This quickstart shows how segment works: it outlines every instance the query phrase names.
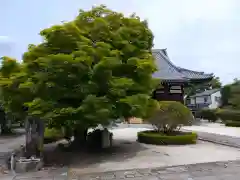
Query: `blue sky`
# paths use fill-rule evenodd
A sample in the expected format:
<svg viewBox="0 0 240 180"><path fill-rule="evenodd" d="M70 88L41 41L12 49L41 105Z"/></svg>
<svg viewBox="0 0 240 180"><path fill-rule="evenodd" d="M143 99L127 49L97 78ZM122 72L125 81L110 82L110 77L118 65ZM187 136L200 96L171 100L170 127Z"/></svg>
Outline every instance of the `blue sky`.
<svg viewBox="0 0 240 180"><path fill-rule="evenodd" d="M1 0L0 23L1 21L0 34L0 56L6 55L15 57L21 60L21 55L26 49L28 44L41 42L41 38L38 34L40 30L61 22L71 20L77 15L79 9L89 9L94 5L105 4L110 8L114 10L123 12L127 15L135 11L141 18L148 20L155 37L155 48L167 48L169 56L175 64L182 67L200 71L211 72L219 76L224 84L231 82L233 78L240 78L240 17L240 0L142 0L124 0L120 1L114 0L88 0L88 1L74 0Z"/></svg>

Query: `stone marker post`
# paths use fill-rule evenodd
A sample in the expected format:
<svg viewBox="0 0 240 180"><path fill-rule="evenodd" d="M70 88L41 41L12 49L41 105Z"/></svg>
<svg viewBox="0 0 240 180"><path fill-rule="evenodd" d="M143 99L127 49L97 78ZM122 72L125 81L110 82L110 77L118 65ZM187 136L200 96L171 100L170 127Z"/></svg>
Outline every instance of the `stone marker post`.
<svg viewBox="0 0 240 180"><path fill-rule="evenodd" d="M30 158L31 156L40 157L42 156L43 146L44 133L44 129L45 129L43 120L39 119L41 118L29 117L26 121L26 152L27 158Z"/></svg>

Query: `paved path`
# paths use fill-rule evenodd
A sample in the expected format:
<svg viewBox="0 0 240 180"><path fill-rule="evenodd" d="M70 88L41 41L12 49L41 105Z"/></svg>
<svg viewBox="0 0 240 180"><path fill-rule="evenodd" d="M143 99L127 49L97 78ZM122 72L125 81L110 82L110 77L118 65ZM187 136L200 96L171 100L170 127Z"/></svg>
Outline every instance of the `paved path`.
<svg viewBox="0 0 240 180"><path fill-rule="evenodd" d="M119 171L96 174L81 176L77 176L79 180L118 180L122 179L131 180L238 180L240 176L240 161L231 161L233 162L228 162L208 163L188 165L171 167L162 168L144 169L138 169L126 171Z"/></svg>
<svg viewBox="0 0 240 180"><path fill-rule="evenodd" d="M20 136L10 137L12 136L4 137L0 136L0 165L4 164L5 162L4 163L5 159L5 156L21 146L23 144L25 144L25 135L18 135ZM23 131L24 130L20 129L15 130L19 133L23 133Z"/></svg>
<svg viewBox="0 0 240 180"><path fill-rule="evenodd" d="M229 161L227 162L207 163L186 165L178 166L155 168L147 169L149 168L143 169L138 169L119 171L106 172L102 173L80 175L73 172L68 173L68 175L63 173L57 173L51 174L42 172L37 175L25 175L17 176L14 178L1 178L1 180L12 180L10 179L19 180L35 180L39 179L46 180L239 180L240 174L240 161Z"/></svg>
<svg viewBox="0 0 240 180"><path fill-rule="evenodd" d="M240 139L240 131L239 127L226 127L224 124L220 123L212 123L206 122L202 122L198 125L189 126L185 126L184 128L195 131L208 132L209 134L209 132L217 134L230 136L233 137L239 137Z"/></svg>
<svg viewBox="0 0 240 180"><path fill-rule="evenodd" d="M207 141L223 145L226 145L232 147L240 148L240 128L230 127L225 127L224 125L217 123L202 123L201 125L195 126L197 125L191 126L186 126L181 129L183 130L190 131L194 131L198 133L198 139L201 140ZM148 124L129 124L131 125L125 124L118 124L118 127L114 127L117 128L129 128L127 127L136 128L152 128L152 126Z"/></svg>
<svg viewBox="0 0 240 180"><path fill-rule="evenodd" d="M240 148L240 128L232 127L225 127L225 125L224 124L216 123L203 123L199 126L193 126L183 127L184 130L194 131L198 133L198 136L200 140L204 140L216 143L233 147Z"/></svg>

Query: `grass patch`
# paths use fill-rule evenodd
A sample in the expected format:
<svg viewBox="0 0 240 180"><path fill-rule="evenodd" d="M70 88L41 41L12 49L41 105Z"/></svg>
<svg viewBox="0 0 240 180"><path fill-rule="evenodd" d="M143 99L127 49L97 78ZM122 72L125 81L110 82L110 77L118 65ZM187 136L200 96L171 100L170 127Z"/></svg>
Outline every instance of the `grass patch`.
<svg viewBox="0 0 240 180"><path fill-rule="evenodd" d="M169 134L165 134L161 132L153 131L140 131L142 132L138 132L138 141L142 143L160 145L179 145L192 144L196 144L197 138L197 134L192 132L184 132L176 131Z"/></svg>

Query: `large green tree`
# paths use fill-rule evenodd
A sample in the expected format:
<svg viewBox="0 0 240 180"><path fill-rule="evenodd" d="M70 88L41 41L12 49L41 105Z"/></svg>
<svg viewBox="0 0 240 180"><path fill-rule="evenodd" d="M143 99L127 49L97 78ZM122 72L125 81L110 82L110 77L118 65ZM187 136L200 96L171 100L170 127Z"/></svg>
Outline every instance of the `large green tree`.
<svg viewBox="0 0 240 180"><path fill-rule="evenodd" d="M156 66L151 51L153 44L153 35L149 28L146 21L142 21L135 15L127 17L120 13L112 11L103 6L94 7L89 11L80 10L79 15L72 21L53 26L47 29L42 30L40 34L43 38L43 43L36 45L29 45L28 51L23 56L23 61L18 72L12 72L11 76L2 78L1 83L3 87L4 105L10 111L20 114L24 112L22 106L28 107L28 114L45 120L47 125L57 128L63 127L71 132L74 132L75 138L81 140L89 127L94 127L100 124L108 124L111 119L122 117L127 118L132 116L145 117L156 103L151 97L152 92L160 81L152 78L152 73L156 72ZM10 86L13 91L5 92ZM3 73L7 67L2 67Z"/></svg>

